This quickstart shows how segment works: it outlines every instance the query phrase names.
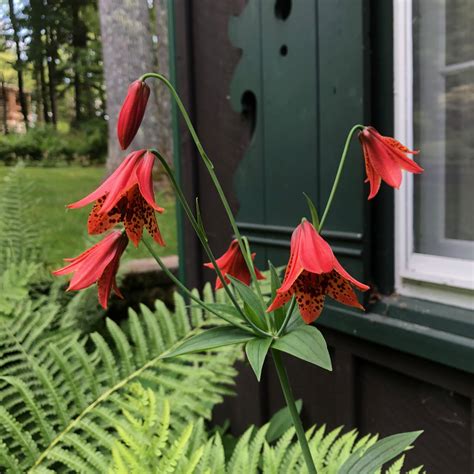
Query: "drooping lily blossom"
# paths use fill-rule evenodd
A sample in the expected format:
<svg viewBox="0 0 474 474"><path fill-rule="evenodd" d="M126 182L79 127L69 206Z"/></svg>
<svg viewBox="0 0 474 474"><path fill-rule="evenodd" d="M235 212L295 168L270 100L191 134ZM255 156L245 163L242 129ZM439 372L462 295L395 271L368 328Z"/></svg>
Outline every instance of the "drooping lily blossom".
<svg viewBox="0 0 474 474"><path fill-rule="evenodd" d="M305 220L292 232L290 256L282 286L277 290L277 295L266 312L274 311L286 303L295 295L302 318L308 324L317 319L321 314L326 294L344 305L364 309L356 297L353 286L363 291L369 290L368 286L358 281L348 274L335 257L329 245L319 234L310 222Z"/></svg>
<svg viewBox="0 0 474 474"><path fill-rule="evenodd" d="M251 280L251 274L246 264L237 240L235 238L231 243L228 249L220 258L216 259L216 263L225 279L226 283L230 283L230 281L227 277L227 274L237 279L248 286ZM258 280L266 279L254 265L255 272ZM223 287L222 281L217 276L215 287L216 290ZM214 269L212 263L205 263L204 266L211 269ZM252 260L254 260L256 254L252 252Z"/></svg>
<svg viewBox="0 0 474 474"><path fill-rule="evenodd" d="M117 136L122 149L125 150L130 144L134 138L139 128L143 118L150 93L150 89L144 81L136 80L129 86L127 95L121 108L118 119L117 128Z"/></svg>
<svg viewBox="0 0 474 474"><path fill-rule="evenodd" d="M383 136L374 128L369 126L364 128L358 135L362 146L365 162L367 177L366 182L370 182L370 193L368 199L372 199L378 193L382 179L390 186L397 189L400 187L402 179L402 169L418 174L423 172L423 168L405 155L410 154L416 154L420 152L411 150L393 138L389 137Z"/></svg>
<svg viewBox="0 0 474 474"><path fill-rule="evenodd" d="M161 245L165 245L156 220L155 211L161 213L165 210L158 206L155 201L152 178L152 173L155 155L147 150L139 150L128 155L110 177L93 192L84 198L67 206L71 208L80 208L96 200L88 220L88 234L99 234L108 230L120 222L124 224L128 237L137 246L143 234L143 227L145 227L156 242Z"/></svg>
<svg viewBox="0 0 474 474"><path fill-rule="evenodd" d="M56 276L74 273L69 285L67 291L80 290L97 283L98 289L98 296L99 302L104 309L106 309L111 289L113 289L116 295L123 299L123 297L116 283L116 276L120 262L120 258L128 244L128 237L121 231L114 231L108 235L102 240L75 258L66 258L65 261L70 262L68 265L53 272Z"/></svg>

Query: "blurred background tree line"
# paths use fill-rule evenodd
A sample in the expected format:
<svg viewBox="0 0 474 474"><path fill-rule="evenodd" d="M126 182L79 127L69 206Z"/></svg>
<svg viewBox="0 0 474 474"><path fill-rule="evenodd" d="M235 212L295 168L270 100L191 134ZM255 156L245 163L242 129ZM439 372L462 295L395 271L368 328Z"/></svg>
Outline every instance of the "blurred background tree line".
<svg viewBox="0 0 474 474"><path fill-rule="evenodd" d="M170 119L170 101L168 92L155 81L148 82L152 91L142 128L127 152L120 151L116 137L117 115L130 83L147 71L158 70L168 76L168 40L166 0L0 0L0 194L6 187L11 166L22 161L21 181L33 183L29 190L32 215L41 215L43 247L49 263L61 262L62 257L75 255L84 249L85 223L89 209L85 208L65 214L64 205L87 194L116 167L130 150L147 147L158 147L171 161L172 151ZM169 246L159 250L163 255L176 253L176 231L173 196L157 167L155 178L157 201L167 210L159 219ZM141 248L130 252L133 257L147 255L146 249Z"/></svg>
<svg viewBox="0 0 474 474"><path fill-rule="evenodd" d="M160 67L160 72L168 73L167 30L166 2L161 0L36 0L0 0L0 132L0 160L9 165L21 159L28 162L52 165L77 161L83 164L104 162L108 152L108 168L112 170L123 156L116 144L115 129L117 114L129 83L145 72ZM157 88L153 94L144 127L132 146L157 146L167 154L171 153L171 134L169 130L169 100L163 90Z"/></svg>

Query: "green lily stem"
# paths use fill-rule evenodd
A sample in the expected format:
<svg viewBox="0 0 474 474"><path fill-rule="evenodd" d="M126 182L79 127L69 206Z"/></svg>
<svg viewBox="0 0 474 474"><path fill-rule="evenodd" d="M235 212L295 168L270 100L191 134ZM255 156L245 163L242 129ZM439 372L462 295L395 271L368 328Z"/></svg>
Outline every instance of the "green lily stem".
<svg viewBox="0 0 474 474"><path fill-rule="evenodd" d="M232 302L241 313L244 316L234 296L230 290L212 252L208 245L206 236L204 230L195 217L181 189L173 172L164 157L155 149L149 150L159 159L169 178L179 200L188 218L211 261L216 272Z"/></svg>
<svg viewBox="0 0 474 474"><path fill-rule="evenodd" d="M268 335L252 322L242 310L218 266L214 255L208 243L204 229L200 226L193 213L180 187L172 170L162 155L155 149L150 150L158 158L165 170L168 176L180 202L187 216L214 268L222 284L232 303L242 316L253 329L258 334L265 337ZM150 247L147 244L147 247L150 251Z"/></svg>
<svg viewBox="0 0 474 474"><path fill-rule="evenodd" d="M265 304L259 283L257 277L255 277L254 284L255 287L258 293L260 302L261 302L261 308L265 314ZM249 242L248 241L247 237L242 237L242 238L247 255L248 259L252 262L252 269L254 269L252 255ZM267 324L267 328L270 332L271 331L271 327L270 318L266 318L265 320Z"/></svg>
<svg viewBox="0 0 474 474"><path fill-rule="evenodd" d="M210 307L204 302L193 294L167 267L162 260L158 255L151 244L147 241L143 239L143 242L152 256L156 261L167 276L175 283L177 287L181 289L184 293L188 295L190 299L194 301L205 310L233 325L236 326L245 331L254 334L254 332L250 328L230 319L219 313Z"/></svg>
<svg viewBox="0 0 474 474"><path fill-rule="evenodd" d="M364 125L358 124L354 126L349 132L346 139L345 145L343 150L338 168L333 184L326 206L324 212L320 221L318 230L320 233L322 229L330 209L341 177L345 162L351 140L353 135L357 130L361 130L365 128Z"/></svg>
<svg viewBox="0 0 474 474"><path fill-rule="evenodd" d="M288 324L296 304L296 299L293 295L291 302L284 320L279 330L278 329L277 338L278 336L279 338L286 328Z"/></svg>
<svg viewBox="0 0 474 474"><path fill-rule="evenodd" d="M317 472L309 447L303 427L296 406L286 371L281 358L280 352L274 349L271 349L273 360L288 409L289 409L298 439L309 474L317 474Z"/></svg>
<svg viewBox="0 0 474 474"><path fill-rule="evenodd" d="M154 78L160 80L169 90L178 106L201 157L207 169L213 183L224 207L235 236L239 244L239 246L256 287L258 295L263 305L265 304L263 298L258 282L252 259L248 257L242 238L231 209L220 183L215 173L213 164L205 152L194 127L183 103L174 87L167 78L160 74L156 73L146 73L139 78L142 82L148 78Z"/></svg>

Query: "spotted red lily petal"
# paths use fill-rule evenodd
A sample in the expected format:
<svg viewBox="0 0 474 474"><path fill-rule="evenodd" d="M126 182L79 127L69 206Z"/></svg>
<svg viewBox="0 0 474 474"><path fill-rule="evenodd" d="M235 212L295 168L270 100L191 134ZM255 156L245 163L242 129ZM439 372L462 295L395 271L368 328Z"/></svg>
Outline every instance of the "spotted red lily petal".
<svg viewBox="0 0 474 474"><path fill-rule="evenodd" d="M363 291L369 290L368 286L356 280L340 265L327 242L321 237L312 224L305 220L292 232L290 258L287 266L284 280L267 312L274 311L289 301L295 295L302 318L308 324L317 319L322 311L326 294L327 295L345 305L363 309L356 296L353 287L354 286Z"/></svg>
<svg viewBox="0 0 474 474"><path fill-rule="evenodd" d="M372 199L378 193L382 179L389 185L397 189L400 187L402 179L402 169L417 174L425 171L420 166L405 155L410 154L417 154L418 151L410 150L405 146L393 138L389 137L383 136L373 127L365 127L359 134L359 139L362 145L366 168L367 180L370 184L370 193L368 199Z"/></svg>
<svg viewBox="0 0 474 474"><path fill-rule="evenodd" d="M120 258L128 244L128 237L120 231L114 231L108 235L101 241L90 248L77 257L64 259L70 264L53 272L57 276L73 273L73 276L68 287L67 291L80 290L97 283L98 287L98 295L99 303L106 309L111 290L112 288L119 297L123 297L118 288L116 282L116 275L120 262Z"/></svg>
<svg viewBox="0 0 474 474"><path fill-rule="evenodd" d="M122 149L125 150L130 144L134 138L139 128L143 118L150 93L150 89L144 81L136 80L129 86L127 95L119 113L117 127L117 136Z"/></svg>
<svg viewBox="0 0 474 474"><path fill-rule="evenodd" d="M155 211L161 213L165 210L156 204L153 189L152 173L155 157L154 153L144 150L139 150L129 154L111 176L93 192L84 198L67 206L71 208L82 207L95 201L94 205L88 220L88 234L100 234L114 227L117 223L122 222L129 237L136 247L142 238L144 226L158 244L165 246L156 218Z"/></svg>
<svg viewBox="0 0 474 474"><path fill-rule="evenodd" d="M226 283L230 283L230 281L227 277L227 274L237 279L248 286L251 281L251 275L239 246L238 242L235 238L231 243L228 249L220 258L216 259L216 263L225 279ZM266 279L254 265L254 269L258 280ZM222 281L217 276L215 286L216 290L223 287ZM211 269L215 269L212 263L205 263L204 266ZM252 252L252 260L254 260L256 254Z"/></svg>

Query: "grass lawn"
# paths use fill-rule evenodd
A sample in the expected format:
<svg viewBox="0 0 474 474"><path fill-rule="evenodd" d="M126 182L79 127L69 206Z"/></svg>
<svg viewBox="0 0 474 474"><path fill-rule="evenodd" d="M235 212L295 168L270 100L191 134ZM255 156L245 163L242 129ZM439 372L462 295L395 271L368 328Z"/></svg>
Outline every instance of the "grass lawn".
<svg viewBox="0 0 474 474"><path fill-rule="evenodd" d="M21 170L26 180L33 182L33 191L38 200L31 212L41 220L38 224L38 228L42 237L47 263L56 266L62 262L62 258L75 256L82 252L91 242L91 237L87 236L86 224L91 205L81 209L71 210L66 209L65 205L79 199L94 190L104 177L104 169L100 167L72 167L50 168L28 167ZM169 255L177 252L177 237L174 198L156 192L156 201L167 210L161 215L156 216L167 247L157 247L160 255ZM130 243L126 254L127 258L149 257L146 247L142 244L136 249ZM11 168L0 166L0 188L2 185L2 180ZM148 236L145 229L143 235Z"/></svg>

